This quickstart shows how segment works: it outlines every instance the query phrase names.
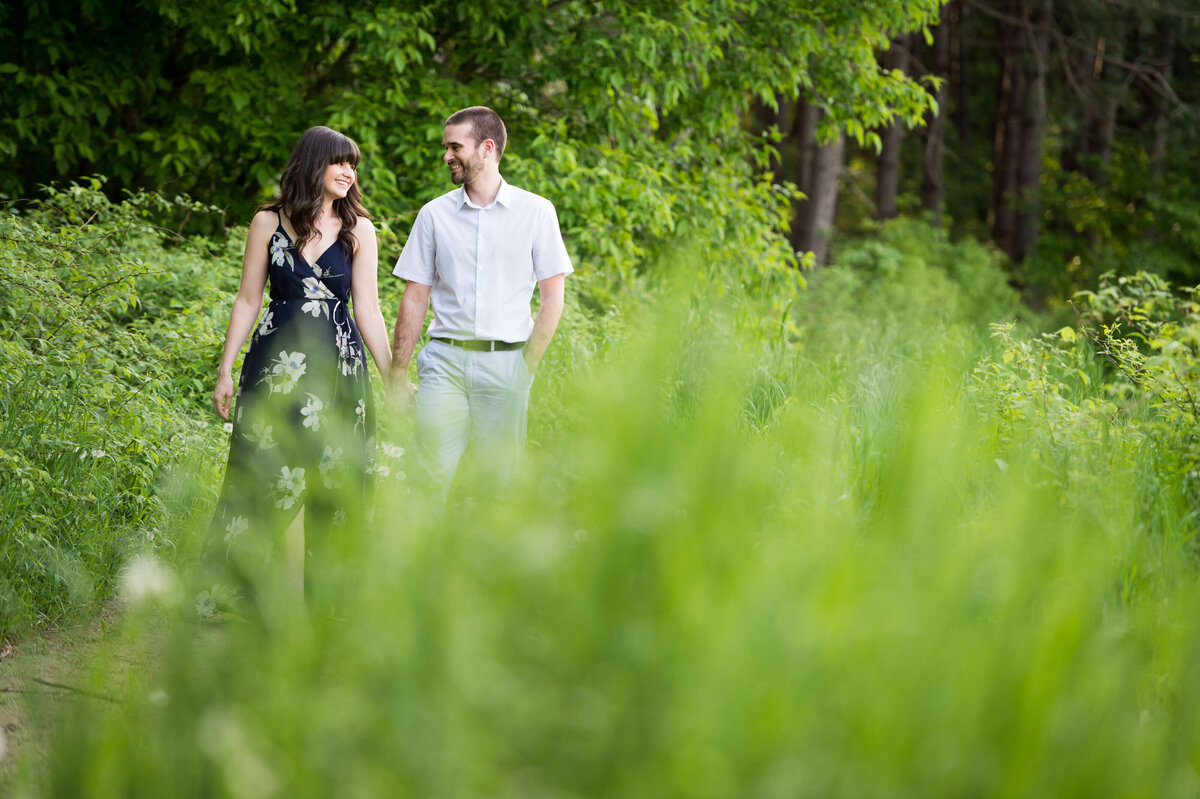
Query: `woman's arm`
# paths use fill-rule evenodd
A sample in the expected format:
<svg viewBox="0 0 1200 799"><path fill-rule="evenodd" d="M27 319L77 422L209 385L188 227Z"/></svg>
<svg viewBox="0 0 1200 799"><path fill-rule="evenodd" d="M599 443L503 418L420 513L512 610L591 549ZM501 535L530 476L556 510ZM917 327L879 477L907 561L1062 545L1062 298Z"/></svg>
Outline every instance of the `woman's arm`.
<svg viewBox="0 0 1200 799"><path fill-rule="evenodd" d="M381 375L386 379L391 369L392 354L389 345L387 333L378 298L378 246L374 227L368 219L360 217L353 233L359 244L354 258L351 289L354 317L364 344L371 354Z"/></svg>
<svg viewBox="0 0 1200 799"><path fill-rule="evenodd" d="M277 223L275 213L260 210L252 220L247 237L240 287L234 302L226 334L223 352L218 371L216 387L212 396L213 409L224 419L228 420L233 391L232 369L237 356L250 333L260 311L267 278L268 245Z"/></svg>

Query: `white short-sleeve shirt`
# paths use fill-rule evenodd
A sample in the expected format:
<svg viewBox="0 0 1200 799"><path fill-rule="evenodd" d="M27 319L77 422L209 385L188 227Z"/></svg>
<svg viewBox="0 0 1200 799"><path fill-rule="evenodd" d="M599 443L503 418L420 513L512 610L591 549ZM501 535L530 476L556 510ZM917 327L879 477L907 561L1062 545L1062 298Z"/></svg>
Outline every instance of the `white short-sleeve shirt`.
<svg viewBox="0 0 1200 799"><path fill-rule="evenodd" d="M420 211L392 274L431 287L433 319L427 332L432 337L518 342L527 340L534 326L530 305L536 281L574 271L558 226L556 210L550 200L502 182L494 202L483 208L471 202L462 186L426 204Z"/></svg>

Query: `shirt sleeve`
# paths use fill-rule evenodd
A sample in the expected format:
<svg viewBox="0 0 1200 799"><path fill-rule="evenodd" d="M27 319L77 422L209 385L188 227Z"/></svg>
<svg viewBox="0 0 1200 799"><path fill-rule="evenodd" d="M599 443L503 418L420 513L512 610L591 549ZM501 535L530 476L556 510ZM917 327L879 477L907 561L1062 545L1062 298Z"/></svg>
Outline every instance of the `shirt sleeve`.
<svg viewBox="0 0 1200 799"><path fill-rule="evenodd" d="M574 271L561 234L556 210L551 202L546 200L533 231L532 252L535 278L539 281L561 274L566 275Z"/></svg>
<svg viewBox="0 0 1200 799"><path fill-rule="evenodd" d="M436 268L436 250L432 214L426 205L419 212L409 236L393 270L394 275L403 279L425 285L433 286Z"/></svg>

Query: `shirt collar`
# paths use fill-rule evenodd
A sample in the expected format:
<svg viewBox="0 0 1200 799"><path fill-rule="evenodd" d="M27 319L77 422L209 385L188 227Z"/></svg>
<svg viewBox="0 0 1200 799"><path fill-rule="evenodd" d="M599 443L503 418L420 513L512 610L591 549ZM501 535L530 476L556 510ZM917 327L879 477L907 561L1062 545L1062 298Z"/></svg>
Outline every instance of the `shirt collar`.
<svg viewBox="0 0 1200 799"><path fill-rule="evenodd" d="M512 200L512 187L502 178L500 187L493 204L497 203L506 208L509 208ZM455 196L456 210L460 210L465 205L469 205L473 208L482 208L469 200L464 186L460 186L455 192Z"/></svg>

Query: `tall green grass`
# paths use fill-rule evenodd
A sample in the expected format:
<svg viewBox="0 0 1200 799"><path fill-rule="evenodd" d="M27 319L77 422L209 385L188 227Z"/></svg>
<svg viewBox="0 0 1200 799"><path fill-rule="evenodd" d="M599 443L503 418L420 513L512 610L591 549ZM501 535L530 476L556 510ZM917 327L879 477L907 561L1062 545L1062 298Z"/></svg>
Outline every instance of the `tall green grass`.
<svg viewBox="0 0 1200 799"><path fill-rule="evenodd" d="M42 202L6 204L0 216L0 262L5 284L0 296L0 640L57 624L94 610L111 595L114 576L131 554L149 548L169 556L175 543L172 512L205 497L184 497L185 479L166 490L163 477L181 463L193 464L214 432L198 417L196 399L212 371L198 351L215 351L216 286L197 279L214 253L177 239L168 241L148 218L165 209L203 210L182 201L168 202L154 195L136 195L119 204L109 202L93 184L49 191Z"/></svg>
<svg viewBox="0 0 1200 799"><path fill-rule="evenodd" d="M131 608L122 645L161 652L145 669L96 668L93 687L117 698L59 719L46 761L30 757L15 795L46 797L375 797L382 796L605 797L1194 796L1200 789L1200 600L1191 538L1197 522L1166 456L1139 446L1136 424L1100 426L1037 402L1037 384L1007 385L1003 343L918 298L895 314L866 313L849 294L783 297L763 305L694 283L704 267L684 262L675 281L625 311L626 330L581 369L575 344L564 340L535 383L529 454L522 480L497 502L455 502L439 515L407 480L383 481L374 524L341 534L325 570L333 601L307 608L278 581L263 582L259 600L272 608L257 621L194 621L194 584ZM1020 416L997 382L1031 397Z"/></svg>

